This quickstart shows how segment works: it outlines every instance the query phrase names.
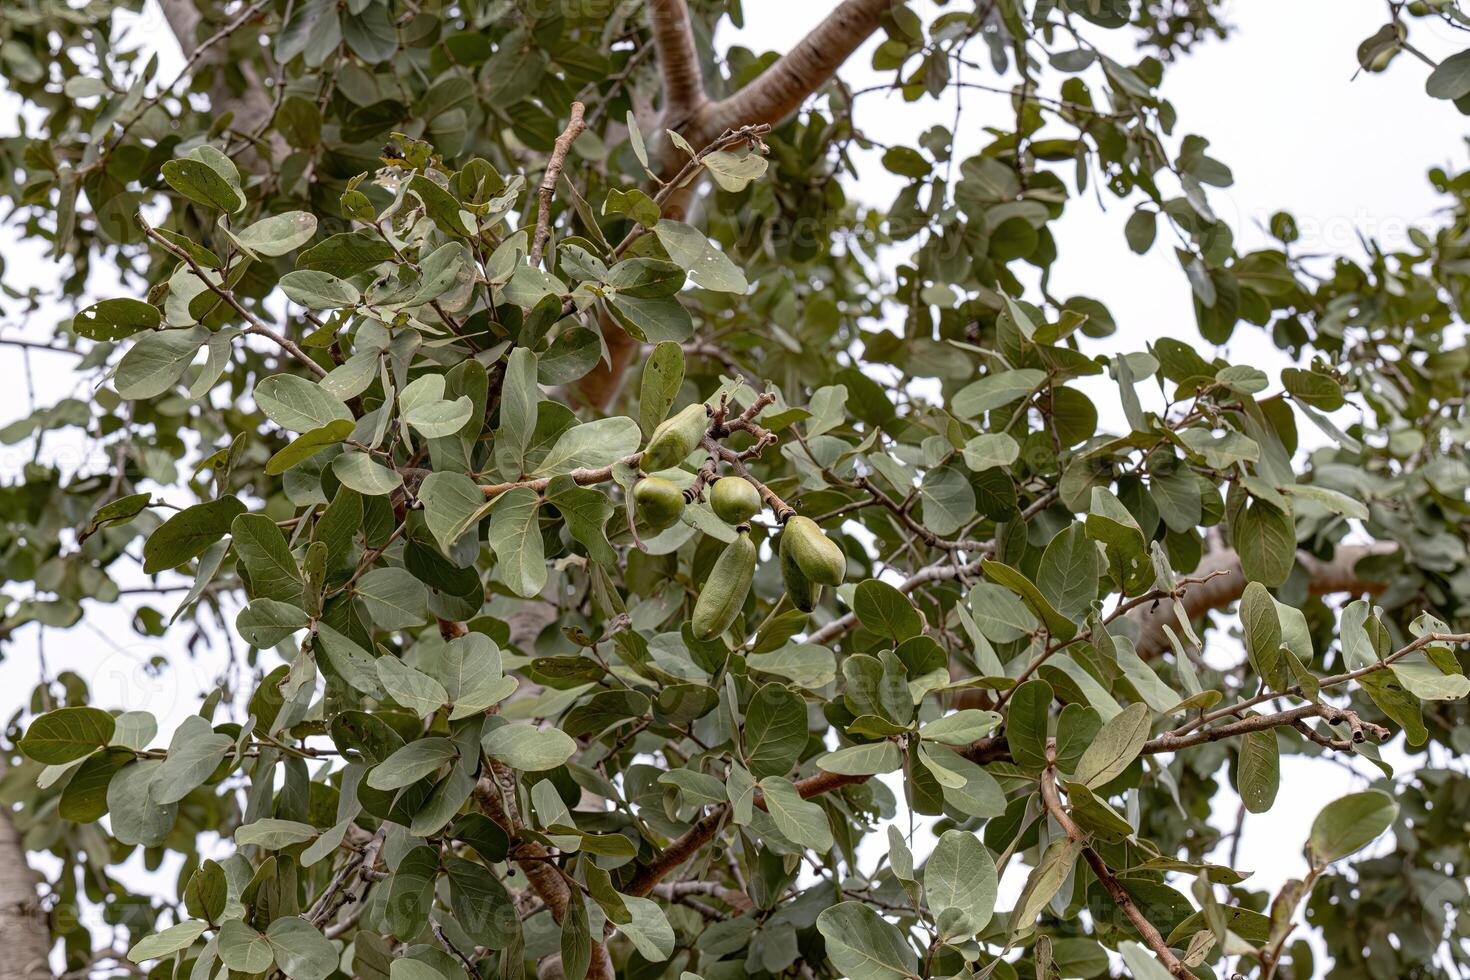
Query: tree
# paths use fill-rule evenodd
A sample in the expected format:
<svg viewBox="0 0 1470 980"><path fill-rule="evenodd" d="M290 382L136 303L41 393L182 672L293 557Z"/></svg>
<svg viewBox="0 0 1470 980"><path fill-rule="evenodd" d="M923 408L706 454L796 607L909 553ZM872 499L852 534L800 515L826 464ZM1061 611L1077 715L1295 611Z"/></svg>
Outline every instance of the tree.
<svg viewBox="0 0 1470 980"><path fill-rule="evenodd" d="M176 79L112 37L131 0L86 5L32 4L0 21L0 66L41 132L0 143L0 185L21 234L47 242L79 308L95 264L115 264L126 288L59 323L54 341L103 384L11 425L7 440L77 428L107 443L109 465L76 473L34 463L3 494L3 572L27 591L7 601L2 635L75 627L89 603L152 590L135 628L247 651L172 732L146 711L115 712L74 675L44 676L10 730L0 835L0 938L15 976L104 975L442 978L667 976L1094 977L1121 961L1135 978L1317 976L1303 914L1342 978L1462 974L1466 774L1465 644L1470 637L1465 398L1470 178L1432 170L1447 218L1404 251L1320 260L1301 251L1291 215L1274 216L1275 247L1241 254L1208 200L1231 176L1161 94L1167 65L1226 29L1213 3L1048 0L944 6L931 18L892 0L847 0L780 57L710 44L739 3L618 0L555 4L381 0L160 1L187 62ZM1300 364L1274 377L1169 336L1116 352L1110 312L1094 298L1052 296L1053 225L1073 196L1104 191L1133 204L1126 245L1147 252L1163 223L1190 284L1205 344L1263 329ZM1210 805L1233 789L1242 803L1235 833L1268 833L1283 755L1364 756L1384 780L1324 806L1304 846L1310 872L1272 897L1219 857ZM877 31L874 63L909 101L990 88L1009 100L981 153L958 160L942 127L907 147L865 131L836 69ZM1417 17L1469 25L1454 3L1389 4L1389 23L1358 50L1364 70L1424 70L1428 96L1470 102L1469 52L1433 64L1409 39ZM857 207L843 192L852 153L876 151L910 185L882 212ZM177 868L178 901L129 889L115 867L138 852L148 868ZM1102 426L1082 379L1106 377L1127 431ZM938 845L919 849L893 819L901 806L934 826ZM1377 750L1391 738L1426 764L1396 775ZM121 945L95 950L83 909L98 908ZM1107 31L1138 42L1128 65L1096 46ZM996 907L1006 869L1026 880L1012 907ZM1241 656L1204 658L1239 621ZM890 283L873 260L880 249L907 256ZM876 327L883 307L902 310L902 337ZM39 884L24 852L50 855Z"/></svg>

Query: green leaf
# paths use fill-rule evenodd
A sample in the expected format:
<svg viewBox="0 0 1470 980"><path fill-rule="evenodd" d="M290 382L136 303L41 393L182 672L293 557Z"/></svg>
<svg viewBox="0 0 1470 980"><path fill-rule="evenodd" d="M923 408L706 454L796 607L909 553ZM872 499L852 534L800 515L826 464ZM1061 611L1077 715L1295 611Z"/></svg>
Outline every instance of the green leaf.
<svg viewBox="0 0 1470 980"><path fill-rule="evenodd" d="M922 739L957 746L964 746L987 735L1001 724L1002 718L998 712L978 709L962 709L923 725L919 733Z"/></svg>
<svg viewBox="0 0 1470 980"><path fill-rule="evenodd" d="M1083 620L1097 596L1098 584L1104 565L1097 546L1087 535L1083 524L1075 521L1053 538L1042 555L1035 584L1052 606L1070 621Z"/></svg>
<svg viewBox="0 0 1470 980"><path fill-rule="evenodd" d="M175 732L170 743L168 754L156 776L151 791L152 798L162 803L178 802L208 779L235 743L228 734L215 732L209 722L197 715L186 717Z"/></svg>
<svg viewBox="0 0 1470 980"><path fill-rule="evenodd" d="M153 532L143 545L144 573L154 574L183 564L202 554L229 531L234 520L245 512L245 506L235 495L226 495L220 498L191 506L173 515Z"/></svg>
<svg viewBox="0 0 1470 980"><path fill-rule="evenodd" d="M958 468L946 466L928 470L921 481L919 489L924 524L936 534L943 536L951 535L976 518L975 492L967 477Z"/></svg>
<svg viewBox="0 0 1470 980"><path fill-rule="evenodd" d="M1320 812L1313 822L1307 846L1308 858L1318 867L1354 853L1373 841L1392 825L1398 813L1398 804L1387 794L1377 789L1347 795L1329 803Z"/></svg>
<svg viewBox="0 0 1470 980"><path fill-rule="evenodd" d="M254 399L263 413L282 428L302 433L323 427L334 421L340 420L353 421L353 415L344 402L329 393L318 384L296 375L278 374L263 379L255 386Z"/></svg>
<svg viewBox="0 0 1470 980"><path fill-rule="evenodd" d="M1325 374L1294 368L1287 368L1282 371L1282 383L1294 398L1314 408L1330 412L1342 407L1345 401L1341 388L1337 381Z"/></svg>
<svg viewBox="0 0 1470 980"><path fill-rule="evenodd" d="M324 980L338 968L339 956L336 947L312 924L300 916L288 916L272 920L265 935L272 949L276 966L291 980Z"/></svg>
<svg viewBox="0 0 1470 980"><path fill-rule="evenodd" d="M1170 980L1171 974L1153 954L1137 943L1126 941L1119 944L1119 951L1134 980Z"/></svg>
<svg viewBox="0 0 1470 980"><path fill-rule="evenodd" d="M453 708L449 720L454 721L480 712L509 696L517 686L515 680L503 676L501 651L490 638L480 633L472 632L451 641L446 649L439 674Z"/></svg>
<svg viewBox="0 0 1470 980"><path fill-rule="evenodd" d="M563 432L534 473L538 476L566 474L579 469L594 469L610 465L636 452L641 441L641 434L637 423L630 418L619 416L579 424Z"/></svg>
<svg viewBox="0 0 1470 980"><path fill-rule="evenodd" d="M781 684L771 683L758 688L747 706L742 741L747 768L758 779L768 776L780 776L788 773L800 757L808 740L806 705L804 699Z"/></svg>
<svg viewBox="0 0 1470 980"><path fill-rule="evenodd" d="M954 395L951 404L955 414L966 419L974 418L984 413L1010 404L1033 393L1046 381L1046 373L1040 370L1027 368L1007 371L988 375L962 389Z"/></svg>
<svg viewBox="0 0 1470 980"><path fill-rule="evenodd" d="M1034 678L1025 682L1015 689L1010 701L1007 724L1007 739L1016 762L1027 770L1040 770L1047 765L1046 750L1049 710L1055 692L1045 680Z"/></svg>
<svg viewBox="0 0 1470 980"><path fill-rule="evenodd" d="M342 484L357 492L370 497L388 495L402 486L402 477L398 472L379 463L367 453L352 451L343 453L332 460L332 472Z"/></svg>
<svg viewBox="0 0 1470 980"><path fill-rule="evenodd" d="M1443 59L1427 76L1425 86L1427 94L1436 99L1457 100L1470 93L1470 50L1462 50Z"/></svg>
<svg viewBox="0 0 1470 980"><path fill-rule="evenodd" d="M232 182L214 166L199 159L184 158L164 162L161 168L162 176L172 189L198 204L233 214L243 208L245 201L238 188L238 173Z"/></svg>
<svg viewBox="0 0 1470 980"><path fill-rule="evenodd" d="M517 479L523 472L526 452L536 423L539 392L537 385L537 361L535 353L524 347L517 347L511 351L505 370L502 386L499 428L496 433L494 448L497 469L508 479Z"/></svg>
<svg viewBox="0 0 1470 980"><path fill-rule="evenodd" d="M274 818L261 818L237 828L234 835L237 846L257 845L269 851L307 842L318 836L319 831L310 824L298 821Z"/></svg>
<svg viewBox="0 0 1470 980"><path fill-rule="evenodd" d="M486 541L497 557L497 568L500 579L516 594L525 597L539 596L546 585L547 571L538 514L541 498L535 490L525 487L518 487L505 492L495 499Z"/></svg>
<svg viewBox="0 0 1470 980"><path fill-rule="evenodd" d="M84 758L63 789L56 811L62 819L78 823L86 823L98 820L108 812L107 793L113 777L137 757L132 750L124 748L108 748Z"/></svg>
<svg viewBox="0 0 1470 980"><path fill-rule="evenodd" d="M358 289L349 282L327 272L314 270L296 270L282 277L279 284L287 296L294 302L309 309L325 310L356 306L362 299Z"/></svg>
<svg viewBox="0 0 1470 980"><path fill-rule="evenodd" d="M475 481L463 473L435 472L426 477L420 487L419 496L424 505L425 521L443 553L450 554L455 550L455 544L475 527L491 508Z"/></svg>
<svg viewBox="0 0 1470 980"><path fill-rule="evenodd" d="M555 729L541 729L531 725L514 723L497 727L486 734L482 742L484 750L490 756L512 768L521 771L537 772L553 769L565 763L577 749L576 743L562 731Z"/></svg>
<svg viewBox="0 0 1470 980"><path fill-rule="evenodd" d="M1002 563L987 559L982 559L981 567L984 574L995 583L1016 593L1046 626L1055 639L1069 640L1077 634L1078 626L1054 608L1048 600L1024 574Z"/></svg>
<svg viewBox="0 0 1470 980"><path fill-rule="evenodd" d="M607 538L606 526L614 511L613 505L606 494L591 488L577 486L572 477L563 475L552 479L545 490L546 502L557 508L561 513L573 538L585 547L590 558L611 568L617 565L617 555Z"/></svg>
<svg viewBox="0 0 1470 980"><path fill-rule="evenodd" d="M185 905L192 916L216 923L225 910L228 896L228 881L222 865L207 858L191 875L185 889Z"/></svg>
<svg viewBox="0 0 1470 980"><path fill-rule="evenodd" d="M421 718L426 717L444 704L448 699L448 694L438 681L408 665L391 655L377 657L375 662L379 681L395 702L413 711Z"/></svg>
<svg viewBox="0 0 1470 980"><path fill-rule="evenodd" d="M769 814L782 835L797 845L824 853L832 848L833 840L826 813L820 805L803 799L791 781L780 776L768 776L759 782Z"/></svg>
<svg viewBox="0 0 1470 980"><path fill-rule="evenodd" d="M290 603L299 603L303 592L303 579L298 565L291 553L282 530L269 518L262 514L239 514L232 523L231 530L234 547L249 578L249 593L253 598L264 597Z"/></svg>
<svg viewBox="0 0 1470 980"><path fill-rule="evenodd" d="M427 594L423 583L406 569L395 567L380 567L369 570L356 582L355 591L366 607L369 620L375 627L388 630L405 629L423 624L427 615Z"/></svg>
<svg viewBox="0 0 1470 980"><path fill-rule="evenodd" d="M745 293L749 286L742 271L722 252L712 244L702 231L686 223L669 219L660 219L654 227L654 232L672 260L687 272L691 280L705 289L735 293Z"/></svg>
<svg viewBox="0 0 1470 980"><path fill-rule="evenodd" d="M1279 748L1276 733L1272 730L1246 733L1240 744L1236 778L1237 789L1247 810L1252 813L1264 813L1270 810L1278 793L1280 778Z"/></svg>
<svg viewBox="0 0 1470 980"><path fill-rule="evenodd" d="M639 426L643 435L647 436L665 418L677 395L685 375L685 359L681 345L668 341L656 344L644 366L640 381Z"/></svg>
<svg viewBox="0 0 1470 980"><path fill-rule="evenodd" d="M261 219L239 232L229 235L248 255L256 256L275 257L287 254L309 241L317 230L317 219L313 214L303 211L290 211Z"/></svg>
<svg viewBox="0 0 1470 980"><path fill-rule="evenodd" d="M435 771L458 756L457 748L450 739L442 737L426 737L409 742L371 770L367 777L367 785L378 790L394 790L410 785Z"/></svg>
<svg viewBox="0 0 1470 980"><path fill-rule="evenodd" d="M816 761L817 766L824 771L844 775L873 775L893 772L901 768L902 758L896 743L885 740L876 742L845 747L820 757Z"/></svg>
<svg viewBox="0 0 1470 980"><path fill-rule="evenodd" d="M152 501L151 494L144 492L129 495L113 500L99 508L94 514L87 527L80 532L77 542L81 543L104 527L114 527L126 525L148 508Z"/></svg>
<svg viewBox="0 0 1470 980"><path fill-rule="evenodd" d="M155 330L161 325L162 316L159 310L151 304L130 298L116 298L101 301L81 311L72 320L72 331L85 338L96 341L116 341L133 335L145 330Z"/></svg>
<svg viewBox="0 0 1470 980"><path fill-rule="evenodd" d="M311 621L305 610L294 604L273 599L262 597L250 602L238 615L235 622L236 631L251 646L264 649L277 645L298 631L309 626Z"/></svg>
<svg viewBox="0 0 1470 980"><path fill-rule="evenodd" d="M983 433L968 440L963 449L962 454L965 464L973 471L979 472L996 467L1008 467L1019 457L1020 448L1018 443L1009 435L1002 433Z"/></svg>
<svg viewBox="0 0 1470 980"><path fill-rule="evenodd" d="M1281 669L1282 630L1276 603L1265 586L1258 582L1251 582L1246 586L1239 609L1244 640L1249 660L1256 673L1275 689L1282 689L1284 675Z"/></svg>
<svg viewBox="0 0 1470 980"><path fill-rule="evenodd" d="M148 960L157 959L188 948L207 929L207 923L197 920L186 920L154 934L146 936L135 944L127 953L128 960L134 963L141 963Z"/></svg>
<svg viewBox="0 0 1470 980"><path fill-rule="evenodd" d="M388 897L384 922L395 936L416 936L425 928L433 899L433 893L439 869L440 857L438 847L420 845L412 848L401 858L388 883Z"/></svg>
<svg viewBox="0 0 1470 980"><path fill-rule="evenodd" d="M113 378L114 386L118 396L126 400L140 401L155 398L172 388L179 380L210 335L203 327L193 326L185 329L170 329L147 333L137 340L122 357Z"/></svg>
<svg viewBox="0 0 1470 980"><path fill-rule="evenodd" d="M930 912L943 925L945 936L973 936L984 929L993 914L998 888L997 870L990 853L976 835L971 832L951 829L944 832L924 868L923 877L924 892ZM946 910L956 910L960 916L945 916Z"/></svg>
<svg viewBox="0 0 1470 980"><path fill-rule="evenodd" d="M620 930L631 942L645 960L652 963L668 961L675 948L676 936L662 908L655 902L648 899L624 894L621 898L631 917L630 921L621 925Z"/></svg>
<svg viewBox="0 0 1470 980"><path fill-rule="evenodd" d="M854 592L853 603L854 612L865 629L879 636L891 639L895 644L919 635L924 631L924 623L910 600L894 586L876 579L869 579L858 584Z"/></svg>
<svg viewBox="0 0 1470 980"><path fill-rule="evenodd" d="M1079 760L1074 779L1093 790L1115 779L1137 758L1148 738L1152 720L1152 711L1145 703L1134 703L1105 723Z"/></svg>
<svg viewBox="0 0 1470 980"><path fill-rule="evenodd" d="M1285 582L1295 564L1296 556L1296 530L1292 516L1266 502L1257 500L1238 512L1232 532L1232 538L1241 561L1242 570L1248 581L1258 582L1269 588L1277 588Z"/></svg>
<svg viewBox="0 0 1470 980"><path fill-rule="evenodd" d="M162 845L173 827L178 808L177 804L160 804L150 796L150 788L161 762L154 760L141 760L124 766L113 778L107 787L107 807L113 836L122 843L155 847Z"/></svg>
<svg viewBox="0 0 1470 980"><path fill-rule="evenodd" d="M1470 694L1470 678L1459 672L1447 674L1421 654L1416 654L1396 660L1390 667L1395 679L1411 694L1423 700L1440 701L1460 700Z"/></svg>
<svg viewBox="0 0 1470 980"><path fill-rule="evenodd" d="M638 339L646 343L676 342L681 343L693 336L693 323L690 313L675 296L637 297L623 293L617 293L607 298L608 308L620 326Z"/></svg>
<svg viewBox="0 0 1470 980"><path fill-rule="evenodd" d="M338 444L350 436L354 429L354 422L340 419L304 433L273 455L265 465L265 473L272 476L279 475L308 460L327 447Z"/></svg>
<svg viewBox="0 0 1470 980"><path fill-rule="evenodd" d="M1050 842L1024 884L1022 893L1013 909L1009 930L1012 936L1032 926L1041 912L1048 904L1071 874L1082 844L1064 836Z"/></svg>
<svg viewBox="0 0 1470 980"><path fill-rule="evenodd" d="M344 280L372 270L382 263L395 257L394 249L389 243L360 232L346 232L333 235L299 254L296 263L298 270L325 272Z"/></svg>
<svg viewBox="0 0 1470 980"><path fill-rule="evenodd" d="M839 974L857 980L907 980L920 976L917 955L900 930L862 902L844 901L823 910L817 918L817 928L825 940L827 954Z"/></svg>
<svg viewBox="0 0 1470 980"><path fill-rule="evenodd" d="M100 709L88 706L76 706L56 709L41 715L32 721L18 745L22 752L31 759L49 765L61 765L81 759L109 743L115 730L115 722L112 715Z"/></svg>

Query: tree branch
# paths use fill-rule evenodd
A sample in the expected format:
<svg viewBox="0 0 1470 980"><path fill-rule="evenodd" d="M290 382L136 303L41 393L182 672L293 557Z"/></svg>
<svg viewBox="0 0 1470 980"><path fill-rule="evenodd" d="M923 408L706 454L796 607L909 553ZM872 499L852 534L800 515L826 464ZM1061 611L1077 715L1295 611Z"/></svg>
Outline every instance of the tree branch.
<svg viewBox="0 0 1470 980"><path fill-rule="evenodd" d="M571 897L570 889L560 869L550 860L550 852L537 841L517 841L519 820L515 802L515 775L505 764L489 760L489 774L481 779L473 793L479 809L502 827L512 842L510 857L525 874L531 889L547 905L558 925L564 920ZM592 962L587 974L588 980L613 980L614 974L611 960L603 943L592 943Z"/></svg>
<svg viewBox="0 0 1470 980"><path fill-rule="evenodd" d="M730 805L723 804L715 807L697 821L683 834L670 843L654 860L639 869L625 891L636 896L648 895L657 883L697 853L702 846L712 840L723 824ZM823 771L796 781L794 785L800 796L805 799L848 786L864 783L873 777L866 775L842 775ZM981 764L1009 757L1004 738L997 736L981 739L958 752L974 763ZM757 793L753 801L756 808L767 809L762 794Z"/></svg>
<svg viewBox="0 0 1470 980"><path fill-rule="evenodd" d="M1125 915L1168 972L1179 980L1195 980L1194 976L1176 957L1158 930L1140 911L1131 896L1096 851L1084 844L1089 835L1074 823L1061 802L1056 785L1056 771L1054 767L1055 746L1048 746L1049 765L1042 772L1040 784L1041 793L1046 808L1071 841L1082 844L1082 855L1115 904Z"/></svg>
<svg viewBox="0 0 1470 980"><path fill-rule="evenodd" d="M708 136L730 128L761 123L775 124L798 108L806 98L823 85L858 47L878 28L884 15L895 5L896 0L844 0L819 24L773 65L748 85L728 97L710 106L700 119L701 135Z"/></svg>
<svg viewBox="0 0 1470 980"><path fill-rule="evenodd" d="M574 101L571 105L569 121L555 143L538 190L538 215L531 247L530 262L533 267L540 266L551 234L551 206L557 183L573 143L585 128L584 115L585 108L582 102Z"/></svg>
<svg viewBox="0 0 1470 980"><path fill-rule="evenodd" d="M648 16L663 82L664 98L662 126L679 131L706 106L708 101L686 0L648 0Z"/></svg>

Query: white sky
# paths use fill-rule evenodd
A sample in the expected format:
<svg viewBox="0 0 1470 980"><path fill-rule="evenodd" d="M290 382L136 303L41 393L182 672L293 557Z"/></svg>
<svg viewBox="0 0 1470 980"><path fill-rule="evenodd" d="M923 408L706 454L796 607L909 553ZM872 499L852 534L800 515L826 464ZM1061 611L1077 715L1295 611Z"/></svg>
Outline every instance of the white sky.
<svg viewBox="0 0 1470 980"><path fill-rule="evenodd" d="M1209 42L1167 72L1163 93L1177 106L1181 133L1197 133L1211 140L1211 154L1233 168L1235 186L1210 191L1211 205L1233 227L1242 250L1266 242L1262 229L1271 213L1287 207L1298 217L1304 251L1358 253L1358 232L1377 237L1391 251L1415 223L1431 223L1438 202L1423 174L1433 164L1460 169L1466 162L1463 118L1448 104L1423 93L1424 66L1402 55L1387 74L1354 76L1356 45L1383 23L1385 5L1369 0L1236 0L1227 13L1236 30L1228 42ZM1089 295L1106 302L1120 328L1117 336L1092 346L1098 350L1131 350L1160 335L1196 338L1188 285L1161 230L1156 249L1141 258L1126 248L1121 230L1133 206L1108 197L1101 208L1091 188L1054 227L1061 252L1051 282L1055 296ZM221 665L218 655L189 659L178 636L159 642L135 635L127 609L92 606L77 629L49 633L43 646L50 672L73 669L92 682L95 699L104 706L148 709L161 717L164 741L178 719L192 711ZM1341 765L1284 756L1281 794L1269 816L1248 818L1239 858L1258 886L1271 888L1306 869L1299 850L1321 803L1363 784ZM12 346L0 348L0 426L66 394L85 394L69 357L39 352L26 359ZM830 4L784 0L745 0L746 29L724 31L719 41L784 51L830 8ZM909 104L894 94L863 95L858 114L863 128L886 142L914 144L924 128L953 122L953 98ZM37 678L38 632L29 627L18 634L0 665L0 719L22 706ZM960 159L984 145L986 124L1008 125L1012 116L1006 96L967 90L959 140ZM55 275L39 247L15 241L12 229L0 228L8 283L54 283ZM1260 332L1242 323L1226 351L1204 351L1274 371L1288 362ZM887 205L904 181L882 170L876 151L860 161L862 180L848 183L849 193L875 205ZM0 300L3 335L45 341L65 312L55 308L19 324L12 301ZM93 446L52 437L44 456L89 469L104 465ZM181 61L150 5L137 36L163 44L161 76L169 79ZM1415 27L1414 41L1435 58L1463 46L1465 36L1427 25ZM869 69L872 40L841 72L854 89L884 81ZM17 481L32 446L0 446L0 481ZM1014 864L1002 887L1002 907L1019 891L1024 869ZM1210 654L1228 663L1238 654L1229 639L1216 637ZM1098 389L1104 424L1119 417L1106 390ZM157 675L141 667L153 655L168 656L170 667ZM1234 799L1222 799L1217 821L1227 827L1235 815ZM0 132L5 132L13 101L0 92ZM91 285L99 299L114 294L100 272ZM987 62L983 44L973 45L972 59ZM1126 46L1108 45L1121 60L1130 60ZM971 80L998 83L967 68ZM171 882L153 879L153 887L171 891ZM921 859L930 846L921 840L915 849Z"/></svg>

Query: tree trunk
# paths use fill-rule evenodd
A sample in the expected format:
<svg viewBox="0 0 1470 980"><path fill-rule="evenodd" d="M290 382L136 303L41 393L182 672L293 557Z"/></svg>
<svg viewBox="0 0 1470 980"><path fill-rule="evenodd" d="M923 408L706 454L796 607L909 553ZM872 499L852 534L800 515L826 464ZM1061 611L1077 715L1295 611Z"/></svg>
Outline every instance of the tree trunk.
<svg viewBox="0 0 1470 980"><path fill-rule="evenodd" d="M0 980L52 980L48 956L51 940L48 923L40 905L36 876L28 864L19 835L8 807L0 810ZM4 778L8 768L4 755L0 755L0 779Z"/></svg>

